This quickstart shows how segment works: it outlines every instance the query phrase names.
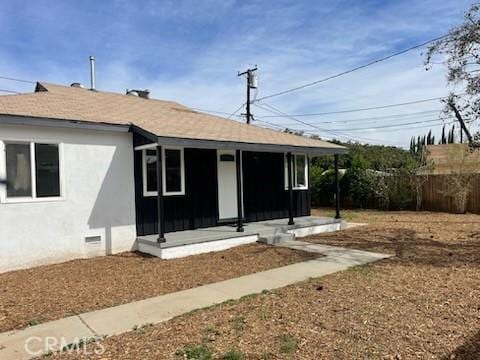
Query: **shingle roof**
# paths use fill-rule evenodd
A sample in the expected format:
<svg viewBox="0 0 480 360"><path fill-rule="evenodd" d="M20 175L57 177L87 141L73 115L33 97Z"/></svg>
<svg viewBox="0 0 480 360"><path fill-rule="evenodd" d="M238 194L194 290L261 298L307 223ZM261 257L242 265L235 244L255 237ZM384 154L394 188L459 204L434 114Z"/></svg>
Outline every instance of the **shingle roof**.
<svg viewBox="0 0 480 360"><path fill-rule="evenodd" d="M85 89L46 83L37 83L37 91L33 93L0 96L0 115L13 115L30 117L112 124L135 125L157 136L179 138L195 140L212 140L260 144L283 145L316 148L324 148L341 152L345 149L338 145L323 141L294 135L250 125L208 114L195 111L175 102L149 99L102 91L93 91Z"/></svg>

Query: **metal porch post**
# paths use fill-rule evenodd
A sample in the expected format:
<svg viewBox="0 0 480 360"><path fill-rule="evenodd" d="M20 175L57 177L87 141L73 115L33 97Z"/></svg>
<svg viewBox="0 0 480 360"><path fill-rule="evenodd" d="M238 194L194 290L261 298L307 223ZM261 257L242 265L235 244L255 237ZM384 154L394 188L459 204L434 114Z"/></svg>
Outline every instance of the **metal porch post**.
<svg viewBox="0 0 480 360"><path fill-rule="evenodd" d="M157 183L157 197L158 229L158 237L157 242L162 243L166 242L164 234L165 228L164 207L163 184L162 180L163 176L162 171L163 170L162 163L162 155L161 146L157 145L156 149L157 163L156 161Z"/></svg>
<svg viewBox="0 0 480 360"><path fill-rule="evenodd" d="M237 232L244 232L243 223L243 209L242 186L242 176L241 167L242 163L241 158L241 151L236 149L236 157L235 155L236 163L236 167L237 199Z"/></svg>
<svg viewBox="0 0 480 360"><path fill-rule="evenodd" d="M341 218L340 213L340 195L339 174L339 155L335 153L334 157L335 171L335 198L336 210L336 214L335 219L340 219Z"/></svg>
<svg viewBox="0 0 480 360"><path fill-rule="evenodd" d="M292 153L288 151L287 156L287 169L288 187L289 205L288 209L289 217L288 225L294 225L293 212L293 194L292 163Z"/></svg>

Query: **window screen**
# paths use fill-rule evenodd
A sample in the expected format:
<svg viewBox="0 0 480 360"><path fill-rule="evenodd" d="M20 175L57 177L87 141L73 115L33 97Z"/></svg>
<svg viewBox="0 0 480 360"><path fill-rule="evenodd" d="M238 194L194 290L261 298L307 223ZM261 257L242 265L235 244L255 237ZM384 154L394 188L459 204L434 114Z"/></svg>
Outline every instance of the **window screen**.
<svg viewBox="0 0 480 360"><path fill-rule="evenodd" d="M157 191L157 173L156 169L157 163L157 157L156 150L146 150L146 186L146 190L149 192L153 192Z"/></svg>
<svg viewBox="0 0 480 360"><path fill-rule="evenodd" d="M30 144L8 144L7 142L6 147L7 192L7 197L32 197L31 165Z"/></svg>
<svg viewBox="0 0 480 360"><path fill-rule="evenodd" d="M60 196L60 181L59 158L59 154L58 145L54 144L35 144L35 163L36 185L36 193L37 197L56 197Z"/></svg>
<svg viewBox="0 0 480 360"><path fill-rule="evenodd" d="M181 150L165 149L165 189L167 193L172 192L182 192L181 169Z"/></svg>

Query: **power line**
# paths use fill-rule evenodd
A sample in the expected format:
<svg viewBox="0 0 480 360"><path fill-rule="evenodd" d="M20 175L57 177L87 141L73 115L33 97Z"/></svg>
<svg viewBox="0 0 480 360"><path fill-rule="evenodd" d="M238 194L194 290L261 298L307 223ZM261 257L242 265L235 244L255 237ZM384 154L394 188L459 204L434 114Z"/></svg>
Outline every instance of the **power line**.
<svg viewBox="0 0 480 360"><path fill-rule="evenodd" d="M453 118L455 117L447 117L449 118L441 119L440 118L425 120L421 120L410 122L385 125L369 127L349 128L345 128L329 129L332 131L351 131L372 130L386 128L393 128L395 127L400 128L403 126L413 125L417 124L426 123L441 122L445 120L455 119Z"/></svg>
<svg viewBox="0 0 480 360"><path fill-rule="evenodd" d="M421 121L417 121L405 123L386 125L374 127L370 127L350 128L344 130L349 131L354 131L369 130L373 130L387 128L400 128L404 126L419 124L426 123L438 122L442 123L445 119L446 120L454 119L454 117L448 117L450 118L440 119L433 119ZM339 130L339 131L344 129L333 129L334 131Z"/></svg>
<svg viewBox="0 0 480 360"><path fill-rule="evenodd" d="M273 110L270 110L256 103L254 105L263 109L270 112L284 115L284 117L289 118L303 124L324 132L330 133L337 137L341 137L346 138L351 140L362 141L371 141L380 142L379 140L360 137L357 137L346 134L333 131L326 129L310 124L284 113L271 105L262 102L262 105L266 106L272 109Z"/></svg>
<svg viewBox="0 0 480 360"><path fill-rule="evenodd" d="M318 127L319 126L314 125L298 119L290 115L283 112L276 108L271 105L262 102L260 106L258 103L255 103L256 106L261 108L267 111L282 115L283 115L283 117L291 119L297 122L322 131L330 132L332 132L327 129ZM271 110L268 109L270 108Z"/></svg>
<svg viewBox="0 0 480 360"><path fill-rule="evenodd" d="M425 99L399 103L389 104L370 107L351 109L342 110L327 112L323 112L303 114L296 114L290 115L295 117L310 116L319 116L335 114L347 113L365 111L372 110L389 108L415 104L429 102L437 100L442 100L448 97L436 97L434 98ZM261 118L272 117L282 117L278 115L275 116L273 115L266 115Z"/></svg>
<svg viewBox="0 0 480 360"><path fill-rule="evenodd" d="M435 119L405 123L388 125L375 127L350 128L342 129L330 129L330 131L356 131L375 130L387 128L395 128L390 130L380 131L381 132L390 131L394 131L410 129L426 127L433 126L431 125L425 125L413 127L409 127L408 125L411 125L427 123L439 123L439 125L446 125L454 123L456 121L445 123L442 121L447 120L456 119L453 117L443 119ZM280 127L280 125L265 121L261 120L256 120L273 126ZM297 129L299 128L291 130L300 131L311 133L315 133L310 130L306 129Z"/></svg>
<svg viewBox="0 0 480 360"><path fill-rule="evenodd" d="M353 122L357 124L360 123L376 123L380 121L394 120L401 119L401 120L411 118L421 118L433 115L432 114L440 112L440 110L428 110L426 111L409 113L399 114L392 114L384 116L372 117L353 118L341 120L323 121L324 120L313 121L309 123L316 124L328 124L347 123L351 123ZM281 123L284 125L291 125L294 123ZM259 118L264 118L263 116Z"/></svg>
<svg viewBox="0 0 480 360"><path fill-rule="evenodd" d="M19 94L21 92L10 90L4 89L0 89L0 92L15 94Z"/></svg>
<svg viewBox="0 0 480 360"><path fill-rule="evenodd" d="M231 115L231 113L222 111L212 110L198 108L192 107L188 107L191 109L197 111L208 113L216 114L227 115Z"/></svg>
<svg viewBox="0 0 480 360"><path fill-rule="evenodd" d="M378 143L383 144L383 143L391 145L402 146L400 143L394 143L390 141L374 139L370 138L362 137L356 137L349 134L341 133L340 134L335 130L329 130L330 132L338 134L336 136L345 138L350 140L359 141L375 142ZM312 130L290 129L292 130L313 135L318 135L318 132ZM402 130L414 129L431 127L431 125L422 125L424 126L419 126L407 128L403 128ZM393 129L378 131L379 132L397 131L401 129ZM270 105L263 103L266 105L274 109L278 112L281 110L276 109ZM451 122L443 124L447 125L455 123L455 121ZM265 122L271 125L278 126L278 125L269 122ZM267 109L262 107L265 110L272 112ZM435 119L435 121L441 121L436 119ZM264 122L264 120L258 120Z"/></svg>
<svg viewBox="0 0 480 360"><path fill-rule="evenodd" d="M447 34L424 42L391 54L362 65L353 68L321 79L308 83L292 88L268 95L257 99L256 101L260 101L279 96L296 91L336 78L373 65L382 62L411 51L422 47L430 43L440 40L450 35Z"/></svg>
<svg viewBox="0 0 480 360"><path fill-rule="evenodd" d="M27 80L21 79L10 77L0 76L0 79L12 81L22 82L25 83L36 84L36 82Z"/></svg>
<svg viewBox="0 0 480 360"><path fill-rule="evenodd" d="M408 130L424 128L430 128L440 125L451 125L456 123L458 121L454 120L449 122L443 123L426 125L414 126L407 127L399 129L394 129L390 128L390 129L376 131L376 132L381 133L396 131L403 130L401 131ZM314 132L310 131L305 131L305 132L314 134Z"/></svg>
<svg viewBox="0 0 480 360"><path fill-rule="evenodd" d="M236 116L236 113L242 109L245 104L246 103L242 103L238 108L227 117L227 119L231 119L231 116L232 118L235 114Z"/></svg>

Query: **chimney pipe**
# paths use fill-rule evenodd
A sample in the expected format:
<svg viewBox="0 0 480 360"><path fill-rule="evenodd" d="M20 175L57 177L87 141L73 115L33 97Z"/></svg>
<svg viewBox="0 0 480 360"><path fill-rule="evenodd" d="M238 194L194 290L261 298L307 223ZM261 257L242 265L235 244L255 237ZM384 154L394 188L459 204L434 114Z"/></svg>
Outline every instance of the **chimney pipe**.
<svg viewBox="0 0 480 360"><path fill-rule="evenodd" d="M96 90L95 85L95 58L94 56L90 56L89 58L90 62L90 81L91 87L90 85L90 90Z"/></svg>

